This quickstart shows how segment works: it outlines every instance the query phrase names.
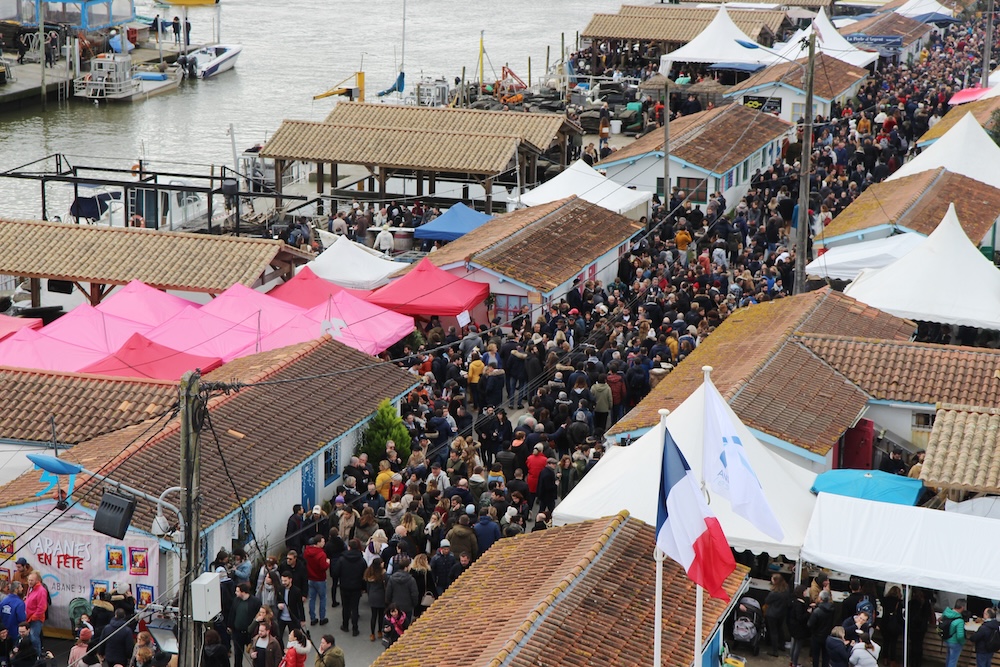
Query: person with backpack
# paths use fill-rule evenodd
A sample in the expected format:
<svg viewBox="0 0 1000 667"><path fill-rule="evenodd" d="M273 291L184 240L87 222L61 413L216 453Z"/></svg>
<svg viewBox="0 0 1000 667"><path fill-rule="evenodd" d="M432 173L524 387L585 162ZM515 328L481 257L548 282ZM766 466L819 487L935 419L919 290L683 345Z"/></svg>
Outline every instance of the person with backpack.
<svg viewBox="0 0 1000 667"><path fill-rule="evenodd" d="M882 644L889 667L896 667L899 640L904 626L903 613L903 604L901 598L901 592L899 586L892 586L882 601L883 615L877 620L877 625L881 632L883 642Z"/></svg>
<svg viewBox="0 0 1000 667"><path fill-rule="evenodd" d="M832 602L832 595L829 590L821 590L818 596L817 602L812 605L807 626L811 633L810 654L812 658L813 667L824 667L827 663L828 658L827 649L827 639L835 625L835 608Z"/></svg>
<svg viewBox="0 0 1000 667"><path fill-rule="evenodd" d="M997 608L987 607L983 613L983 624L969 637L975 644L976 667L990 667L994 653L1000 649L1000 623L997 619Z"/></svg>
<svg viewBox="0 0 1000 667"><path fill-rule="evenodd" d="M958 660L966 640L964 613L966 609L966 601L963 597L954 602L954 607L947 607L942 614L938 624L938 631L947 651L945 667L957 667Z"/></svg>

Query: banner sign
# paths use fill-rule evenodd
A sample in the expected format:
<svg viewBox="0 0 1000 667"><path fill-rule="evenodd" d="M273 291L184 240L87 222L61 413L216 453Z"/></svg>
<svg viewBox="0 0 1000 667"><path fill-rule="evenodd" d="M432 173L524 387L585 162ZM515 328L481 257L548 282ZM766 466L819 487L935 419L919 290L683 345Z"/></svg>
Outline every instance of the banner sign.
<svg viewBox="0 0 1000 667"><path fill-rule="evenodd" d="M760 110L766 113L780 115L782 107L782 99L773 97L750 96L748 95L743 97L743 105L754 110Z"/></svg>
<svg viewBox="0 0 1000 667"><path fill-rule="evenodd" d="M846 40L850 43L860 48L872 51L876 51L883 56L895 55L903 48L903 41L901 36L881 35L871 35L856 33L845 36Z"/></svg>
<svg viewBox="0 0 1000 667"><path fill-rule="evenodd" d="M121 583L131 590L138 607L155 599L160 593L158 589L159 565L159 545L154 539L128 534L123 541L87 529L88 523L59 519L39 533L30 523L19 524L1 517L4 528L0 536L0 574L3 578L12 577L16 570L14 560L23 556L40 575L52 598L52 606L46 626L70 629L69 604L75 598L92 599L97 592L114 590Z"/></svg>

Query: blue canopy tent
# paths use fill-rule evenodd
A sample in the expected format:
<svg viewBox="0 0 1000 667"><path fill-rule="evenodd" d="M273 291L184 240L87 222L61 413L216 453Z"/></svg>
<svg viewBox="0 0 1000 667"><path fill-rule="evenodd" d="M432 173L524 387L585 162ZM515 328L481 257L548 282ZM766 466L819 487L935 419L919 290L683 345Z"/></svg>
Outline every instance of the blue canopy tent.
<svg viewBox="0 0 1000 667"><path fill-rule="evenodd" d="M12 5L13 11L0 11L0 19L14 21L26 27L38 25L40 12L46 24L65 24L72 30L88 32L125 24L133 20L135 15L133 0L34 0ZM0 10L8 4L0 2Z"/></svg>
<svg viewBox="0 0 1000 667"><path fill-rule="evenodd" d="M709 66L708 70L725 70L746 72L753 73L766 67L766 65L755 63L721 62Z"/></svg>
<svg viewBox="0 0 1000 667"><path fill-rule="evenodd" d="M442 215L430 222L417 228L414 234L415 239L452 241L479 227L486 222L492 219L490 215L476 211L461 203L457 203L450 208Z"/></svg>
<svg viewBox="0 0 1000 667"><path fill-rule="evenodd" d="M937 12L931 12L912 17L913 19L922 23L931 23L939 25L944 24L954 24L961 23L961 20L945 14Z"/></svg>
<svg viewBox="0 0 1000 667"><path fill-rule="evenodd" d="M817 476L811 491L818 494L822 492L874 501L912 506L916 505L923 488L923 483L918 479L913 479L876 470L837 469L825 472Z"/></svg>

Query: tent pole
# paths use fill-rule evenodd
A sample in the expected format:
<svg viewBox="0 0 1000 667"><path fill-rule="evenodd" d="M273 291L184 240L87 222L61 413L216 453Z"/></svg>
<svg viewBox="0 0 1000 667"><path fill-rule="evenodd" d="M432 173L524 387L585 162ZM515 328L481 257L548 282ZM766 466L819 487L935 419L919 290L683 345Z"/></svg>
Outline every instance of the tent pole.
<svg viewBox="0 0 1000 667"><path fill-rule="evenodd" d="M909 644L908 640L909 634L909 607L911 590L909 584L904 584L905 593L904 612L904 636L903 659L903 667L907 667L908 663L908 654Z"/></svg>
<svg viewBox="0 0 1000 667"><path fill-rule="evenodd" d="M661 656L662 634L662 600L663 594L662 590L663 564L665 557L665 553L656 546L654 549L655 573L655 587L654 638L654 646L653 667L660 667L662 664Z"/></svg>
<svg viewBox="0 0 1000 667"><path fill-rule="evenodd" d="M802 561L800 556L796 561L794 572L794 585L797 586L801 584L802 578Z"/></svg>
<svg viewBox="0 0 1000 667"><path fill-rule="evenodd" d="M703 609L703 589L700 585L696 585L696 609L694 655L694 667L701 667L702 639Z"/></svg>

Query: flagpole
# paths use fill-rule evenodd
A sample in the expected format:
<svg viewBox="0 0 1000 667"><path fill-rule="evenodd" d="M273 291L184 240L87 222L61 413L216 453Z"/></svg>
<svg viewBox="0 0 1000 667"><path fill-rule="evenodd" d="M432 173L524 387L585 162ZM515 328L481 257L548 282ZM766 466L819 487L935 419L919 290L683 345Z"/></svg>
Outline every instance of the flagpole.
<svg viewBox="0 0 1000 667"><path fill-rule="evenodd" d="M654 644L653 667L662 667L662 616L663 594L663 565L666 554L657 546L654 550L655 572L655 601L654 624ZM662 433L660 440L663 443L666 433L666 419L669 414L669 410L661 408L658 412L660 419Z"/></svg>
<svg viewBox="0 0 1000 667"><path fill-rule="evenodd" d="M703 589L700 585L696 585L696 617L695 624L694 667L701 667L702 639L703 611Z"/></svg>

